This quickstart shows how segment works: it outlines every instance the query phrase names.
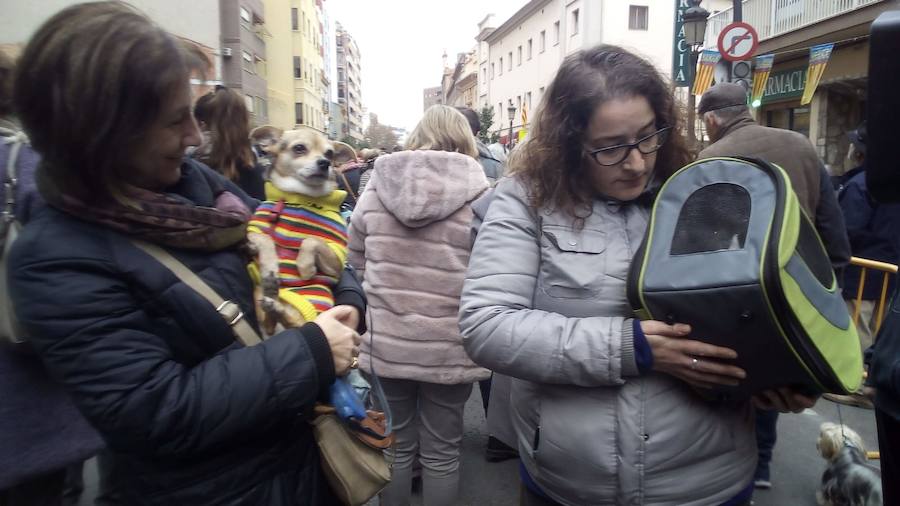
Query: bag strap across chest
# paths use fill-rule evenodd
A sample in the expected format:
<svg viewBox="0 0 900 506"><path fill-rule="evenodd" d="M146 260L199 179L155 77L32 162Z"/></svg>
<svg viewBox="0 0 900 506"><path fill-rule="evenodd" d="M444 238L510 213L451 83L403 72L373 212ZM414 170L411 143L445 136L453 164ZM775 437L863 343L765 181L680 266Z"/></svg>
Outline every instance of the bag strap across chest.
<svg viewBox="0 0 900 506"><path fill-rule="evenodd" d="M172 272L184 283L212 304L218 313L222 316L232 329L238 341L247 346L252 346L262 342L261 338L245 319L244 314L237 303L231 300L225 300L198 276L180 261L164 249L156 245L142 241L132 240L133 244L151 256Z"/></svg>

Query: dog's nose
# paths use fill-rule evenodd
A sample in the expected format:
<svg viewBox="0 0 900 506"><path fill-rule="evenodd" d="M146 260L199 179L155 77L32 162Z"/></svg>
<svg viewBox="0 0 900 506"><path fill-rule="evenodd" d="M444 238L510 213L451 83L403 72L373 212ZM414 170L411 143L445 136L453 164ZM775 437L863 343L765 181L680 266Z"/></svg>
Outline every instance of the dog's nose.
<svg viewBox="0 0 900 506"><path fill-rule="evenodd" d="M322 158L317 161L317 169L321 172L328 172L329 169L331 165L331 162L327 159Z"/></svg>

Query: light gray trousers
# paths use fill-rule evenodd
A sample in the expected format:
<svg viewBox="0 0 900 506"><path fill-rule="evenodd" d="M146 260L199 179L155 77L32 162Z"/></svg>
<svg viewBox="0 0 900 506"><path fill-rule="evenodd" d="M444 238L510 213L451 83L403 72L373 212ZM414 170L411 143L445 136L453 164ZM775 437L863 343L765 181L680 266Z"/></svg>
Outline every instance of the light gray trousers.
<svg viewBox="0 0 900 506"><path fill-rule="evenodd" d="M460 448L463 432L463 410L472 390L472 384L445 385L407 380L380 378L392 413L393 428L396 434L393 473L391 481L381 494L380 505L385 506L406 506L410 504L413 461L418 457L423 469L423 505L428 506L455 506L458 502Z"/></svg>

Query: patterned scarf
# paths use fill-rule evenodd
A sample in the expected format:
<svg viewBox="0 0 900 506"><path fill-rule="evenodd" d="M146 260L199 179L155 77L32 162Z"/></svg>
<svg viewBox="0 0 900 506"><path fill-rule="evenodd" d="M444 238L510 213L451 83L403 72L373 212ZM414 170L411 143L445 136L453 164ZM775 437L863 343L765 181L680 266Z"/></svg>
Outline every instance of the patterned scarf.
<svg viewBox="0 0 900 506"><path fill-rule="evenodd" d="M38 169L37 182L41 193L50 205L80 219L104 226L131 237L167 247L212 252L221 250L241 243L246 237L246 228L251 212L239 197L225 190L218 181L199 172L195 177L201 177L208 182L214 199L213 207L200 206L178 195L159 193L127 185L122 188L119 199L112 198L96 203L88 203L61 189L47 176L45 171Z"/></svg>

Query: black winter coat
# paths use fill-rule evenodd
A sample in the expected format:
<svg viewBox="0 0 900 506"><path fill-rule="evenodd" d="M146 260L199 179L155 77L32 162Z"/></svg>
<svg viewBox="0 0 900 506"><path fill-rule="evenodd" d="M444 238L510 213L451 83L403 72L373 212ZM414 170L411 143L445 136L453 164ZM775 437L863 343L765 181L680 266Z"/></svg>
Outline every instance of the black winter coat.
<svg viewBox="0 0 900 506"><path fill-rule="evenodd" d="M9 261L10 284L18 316L51 375L64 384L78 407L106 439L127 496L125 504L182 505L297 505L334 503L320 470L318 452L305 416L317 399L324 397L335 376L329 345L316 324L283 332L249 349L236 344L230 328L209 302L120 234L48 207L29 223L15 245ZM223 297L237 302L255 327L251 287L243 256L233 249L210 254L181 250L169 250ZM196 162L185 163L182 180L172 191L199 205L212 206L213 196L204 173L216 173ZM337 303L364 308L363 292L351 275L345 275L336 291ZM247 196L216 174L217 178L237 195Z"/></svg>
<svg viewBox="0 0 900 506"><path fill-rule="evenodd" d="M853 256L890 263L895 263L898 259L895 242L900 232L900 204L894 203L880 204L870 197L866 184L866 175L863 169L845 181L839 199ZM852 265L847 267L844 273L843 294L846 299L856 299L861 273L860 268ZM863 300L878 300L881 296L883 275L869 270L864 287ZM889 293L893 293L894 279L890 277Z"/></svg>

